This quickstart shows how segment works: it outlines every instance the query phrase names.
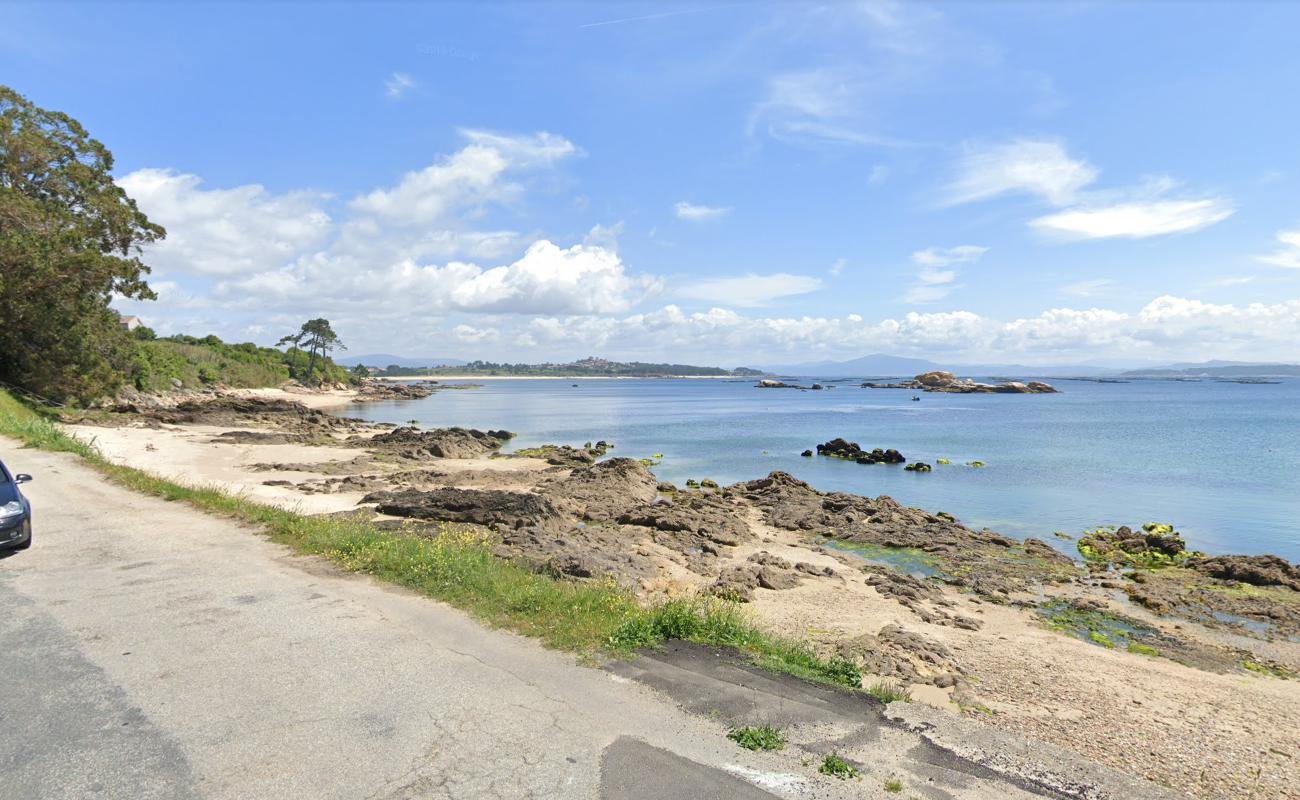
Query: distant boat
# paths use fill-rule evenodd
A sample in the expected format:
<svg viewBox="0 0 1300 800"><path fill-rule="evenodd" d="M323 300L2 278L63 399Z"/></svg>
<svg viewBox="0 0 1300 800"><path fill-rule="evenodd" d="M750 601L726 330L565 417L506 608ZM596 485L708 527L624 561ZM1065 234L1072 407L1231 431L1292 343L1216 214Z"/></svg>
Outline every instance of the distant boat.
<svg viewBox="0 0 1300 800"><path fill-rule="evenodd" d="M918 402L922 399L918 396L914 396L910 399L915 402Z"/></svg>

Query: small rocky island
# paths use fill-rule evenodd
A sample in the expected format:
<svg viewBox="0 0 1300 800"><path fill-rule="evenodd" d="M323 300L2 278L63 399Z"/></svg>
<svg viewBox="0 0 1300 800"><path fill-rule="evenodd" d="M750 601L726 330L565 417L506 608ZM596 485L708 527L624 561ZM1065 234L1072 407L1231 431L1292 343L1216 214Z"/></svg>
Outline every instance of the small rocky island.
<svg viewBox="0 0 1300 800"><path fill-rule="evenodd" d="M933 371L920 374L910 381L898 383L885 383L863 382L861 388L892 389L908 389L929 392L954 393L1015 393L1019 394L1058 393L1057 389L1047 383L1032 381L1026 383L1015 381L995 384L981 383L968 378L957 378L953 373L944 371Z"/></svg>

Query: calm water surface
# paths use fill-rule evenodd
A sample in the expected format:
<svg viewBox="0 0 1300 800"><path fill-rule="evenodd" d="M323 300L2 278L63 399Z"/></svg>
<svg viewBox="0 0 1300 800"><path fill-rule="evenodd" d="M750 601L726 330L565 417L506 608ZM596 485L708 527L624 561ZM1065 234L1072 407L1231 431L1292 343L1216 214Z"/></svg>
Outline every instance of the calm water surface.
<svg viewBox="0 0 1300 800"><path fill-rule="evenodd" d="M923 395L914 403L910 391L861 389L848 382L820 392L753 388L753 381L691 380L576 380L488 380L481 389L439 392L424 400L374 404L347 410L349 415L385 422L509 429L519 433L506 450L548 443L579 445L602 438L615 444L615 455L638 457L665 454L654 471L664 481L711 478L725 484L785 470L821 489L891 496L908 505L950 512L972 527L988 527L1017 537L1036 536L1060 545L1050 534L1057 529L1072 534L1101 523L1173 522L1194 547L1212 552L1271 553L1300 560L1300 380L1264 385L1146 381L1121 384L1057 381L1058 395ZM896 448L911 460L952 460L928 474L904 472L900 466L869 466L833 459L800 457L799 452L838 435L870 448ZM959 465L974 459L987 463L982 470Z"/></svg>

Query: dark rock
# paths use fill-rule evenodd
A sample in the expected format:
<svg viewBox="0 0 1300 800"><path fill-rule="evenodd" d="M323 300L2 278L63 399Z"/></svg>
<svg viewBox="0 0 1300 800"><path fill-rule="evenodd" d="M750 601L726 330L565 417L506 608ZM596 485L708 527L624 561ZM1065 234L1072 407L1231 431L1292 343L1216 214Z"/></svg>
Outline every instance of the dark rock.
<svg viewBox="0 0 1300 800"><path fill-rule="evenodd" d="M849 442L841 438L837 438L828 442L817 445L816 450L821 455L851 460L864 464L891 463L902 463L907 460L895 449L883 450L878 448L866 453L856 442Z"/></svg>
<svg viewBox="0 0 1300 800"><path fill-rule="evenodd" d="M857 664L864 673L900 680L905 683L928 683L937 685L940 680L948 686L951 678L964 674L954 654L941 643L925 635L906 630L895 624L885 625L876 635L867 634L841 643L838 647L839 655Z"/></svg>
<svg viewBox="0 0 1300 800"><path fill-rule="evenodd" d="M541 487L542 491L551 496L569 501L576 506L577 515L586 520L604 521L616 519L630 510L657 499L658 483L653 474L639 461L629 458L612 458L593 465L573 470L567 477Z"/></svg>
<svg viewBox="0 0 1300 800"><path fill-rule="evenodd" d="M483 455L500 449L514 434L507 431L483 431L455 427L423 431L413 427L400 427L366 439L355 437L349 440L350 444L365 446L376 451L396 454L409 458L471 458Z"/></svg>
<svg viewBox="0 0 1300 800"><path fill-rule="evenodd" d="M771 590L782 590L792 588L800 584L800 578L791 570L778 568L770 566L762 566L758 571L757 575L758 585L763 588Z"/></svg>
<svg viewBox="0 0 1300 800"><path fill-rule="evenodd" d="M807 449L801 453L801 457L812 457L814 454L811 449Z"/></svg>
<svg viewBox="0 0 1300 800"><path fill-rule="evenodd" d="M1239 582L1257 586L1283 586L1300 592L1300 565L1295 565L1275 555L1227 555L1191 559L1185 565L1204 575L1219 579Z"/></svg>
<svg viewBox="0 0 1300 800"><path fill-rule="evenodd" d="M488 526L519 527L557 524L561 514L551 500L536 494L495 490L441 488L425 491L412 489L376 492L364 497L362 503L376 503L378 513L420 519L472 523Z"/></svg>

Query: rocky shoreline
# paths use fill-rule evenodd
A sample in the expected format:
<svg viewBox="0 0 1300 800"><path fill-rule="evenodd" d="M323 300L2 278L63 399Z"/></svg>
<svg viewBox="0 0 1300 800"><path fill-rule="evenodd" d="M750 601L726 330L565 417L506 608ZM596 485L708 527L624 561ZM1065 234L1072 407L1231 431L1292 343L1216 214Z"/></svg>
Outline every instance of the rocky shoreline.
<svg viewBox="0 0 1300 800"><path fill-rule="evenodd" d="M325 513L357 514L381 527L412 536L440 536L451 522L489 536L497 555L570 580L616 580L648 600L699 592L747 605L766 624L856 663L869 678L905 684L924 701L1005 729L1025 730L1109 764L1208 798L1241 792L1250 775L1219 763L1225 758L1266 765L1276 787L1300 785L1294 762L1259 754L1251 736L1185 727L1136 755L1124 747L1154 723L1144 705L1148 694L1214 707L1245 729L1272 714L1277 748L1300 757L1300 734L1288 722L1300 708L1300 619L1300 568L1273 556L1208 556L1191 552L1171 528L1097 530L1079 540L1080 562L1039 539L1018 540L965 526L951 514L907 507L890 498L820 491L784 471L722 487L711 481L680 487L657 480L647 460L609 455L607 443L550 446L506 454L511 432L382 426L315 410L284 398L226 396L153 407L139 405L87 422L118 427L122 451L134 454L172 436L230 467L219 478L289 504L310 500ZM825 455L892 464L904 460L896 451L867 452L839 439L817 448Z"/></svg>
<svg viewBox="0 0 1300 800"><path fill-rule="evenodd" d="M910 381L894 383L863 382L861 388L886 389L908 389L928 392L969 394L973 393L992 394L1042 394L1059 393L1057 389L1046 383L1034 381L1026 382L1010 381L994 384L976 382L971 379L957 378L952 372L935 371L920 374Z"/></svg>

